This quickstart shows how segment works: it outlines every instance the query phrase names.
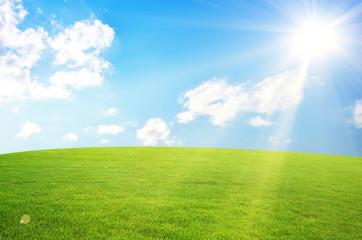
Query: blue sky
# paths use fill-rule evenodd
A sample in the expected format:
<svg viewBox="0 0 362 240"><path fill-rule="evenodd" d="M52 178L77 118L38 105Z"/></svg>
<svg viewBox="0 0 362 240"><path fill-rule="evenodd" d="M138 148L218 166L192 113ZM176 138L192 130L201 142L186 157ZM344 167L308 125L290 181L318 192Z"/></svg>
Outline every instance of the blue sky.
<svg viewBox="0 0 362 240"><path fill-rule="evenodd" d="M360 64L362 59L362 4L357 1L220 1L195 0L175 1L46 1L26 0L20 1L0 0L0 153L53 148L109 146L164 146L209 147L278 150L362 156L362 73Z"/></svg>

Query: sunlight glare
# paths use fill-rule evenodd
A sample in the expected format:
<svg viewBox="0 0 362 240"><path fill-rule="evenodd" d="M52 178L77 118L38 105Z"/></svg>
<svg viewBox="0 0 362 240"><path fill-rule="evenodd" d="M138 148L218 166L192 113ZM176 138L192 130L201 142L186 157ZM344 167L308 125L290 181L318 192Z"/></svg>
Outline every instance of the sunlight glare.
<svg viewBox="0 0 362 240"><path fill-rule="evenodd" d="M338 47L338 35L331 25L327 25L317 22L312 22L305 24L302 29L296 32L292 39L293 51L295 55L303 57L313 57L322 56L334 50Z"/></svg>

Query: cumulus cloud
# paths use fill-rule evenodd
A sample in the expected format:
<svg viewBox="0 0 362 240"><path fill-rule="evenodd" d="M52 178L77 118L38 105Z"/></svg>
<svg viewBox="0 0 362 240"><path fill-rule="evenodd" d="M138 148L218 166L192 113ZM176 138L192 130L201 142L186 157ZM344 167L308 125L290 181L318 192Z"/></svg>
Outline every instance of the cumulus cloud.
<svg viewBox="0 0 362 240"><path fill-rule="evenodd" d="M354 125L358 128L362 128L362 99L358 100L357 100L354 107L353 112L353 121Z"/></svg>
<svg viewBox="0 0 362 240"><path fill-rule="evenodd" d="M187 123L193 121L198 115L209 115L212 123L216 125L224 125L226 121L235 117L240 108L240 102L244 102L247 101L247 94L243 93L241 85L229 85L225 79L216 79L203 83L202 85L185 93L180 103L184 102L183 106L189 110L178 114L177 116L180 123Z"/></svg>
<svg viewBox="0 0 362 240"><path fill-rule="evenodd" d="M258 117L254 117L249 120L248 124L254 127L269 126L273 124L274 123L268 120L263 119L261 116L256 116Z"/></svg>
<svg viewBox="0 0 362 240"><path fill-rule="evenodd" d="M99 141L103 144L108 144L109 142L110 141L106 139L102 139Z"/></svg>
<svg viewBox="0 0 362 240"><path fill-rule="evenodd" d="M105 70L109 67L109 63L100 57L101 52L106 48L110 47L114 36L114 32L112 28L98 20L85 20L79 21L59 33L54 38L48 37L48 32L41 27L20 30L17 26L24 21L25 16L28 14L22 5L21 0L0 0L0 44L1 48L0 57L0 99L9 101L19 99L23 100L30 99L38 100L51 98L66 99L71 99L71 93L73 88L77 90L86 87L101 85L103 81ZM59 66L62 70L57 71L50 77L48 81L43 80L40 82L33 80L31 76L32 67L40 60L44 50L51 48L56 52L54 64ZM48 54L53 52L47 51Z"/></svg>
<svg viewBox="0 0 362 240"><path fill-rule="evenodd" d="M0 42L2 47L7 49L7 53L12 53L16 55L22 67L26 68L30 68L34 63L40 59L40 54L42 50L46 47L44 40L47 38L48 34L43 28L39 27L36 29L28 28L23 31L19 30L17 26L24 18L27 14L27 12L19 2L21 1L4 0L0 2Z"/></svg>
<svg viewBox="0 0 362 240"><path fill-rule="evenodd" d="M104 116L107 116L105 117L110 116L115 116L119 113L118 112L117 108L111 108L107 109L104 113Z"/></svg>
<svg viewBox="0 0 362 240"><path fill-rule="evenodd" d="M290 70L278 75L269 77L249 88L244 87L242 84L234 85L227 83L226 79L215 79L206 82L195 88L188 91L181 96L180 102L187 111L178 114L177 117L179 123L188 123L192 121L197 117L203 115L209 116L211 122L215 125L224 126L226 122L234 118L239 112L251 112L271 115L278 111L283 111L299 104L303 97L304 77L299 76L295 71Z"/></svg>
<svg viewBox="0 0 362 240"><path fill-rule="evenodd" d="M106 134L110 134L117 135L119 133L124 131L124 127L117 125L99 125L98 128L98 133L101 135Z"/></svg>
<svg viewBox="0 0 362 240"><path fill-rule="evenodd" d="M99 72L95 72L86 68L83 68L77 71L58 71L53 75L51 76L49 81L53 84L59 86L64 86L68 85L77 89L80 89L84 87L97 86L101 85L103 81L103 77L101 76Z"/></svg>
<svg viewBox="0 0 362 240"><path fill-rule="evenodd" d="M30 83L31 83L30 72L31 67L40 59L41 52L46 46L44 42L48 35L48 34L43 28L39 27L37 29L29 28L22 31L16 27L21 22L28 13L18 1L4 0L0 2L0 44L1 48L0 63L0 96L10 100L22 96L26 91Z"/></svg>
<svg viewBox="0 0 362 240"><path fill-rule="evenodd" d="M21 137L27 139L30 135L40 133L42 132L42 130L39 126L38 124L27 121L25 123L21 125L21 132L15 136L18 137L16 138Z"/></svg>
<svg viewBox="0 0 362 240"><path fill-rule="evenodd" d="M109 63L98 56L103 49L110 47L114 37L114 32L112 28L98 20L85 20L77 22L60 33L53 39L49 40L49 44L57 53L54 63L58 65L64 65L71 69L76 69L78 70L64 71L57 71L50 79L51 83L59 85L69 85L79 89L83 87L94 86L98 86L102 84L103 80L102 72L109 67Z"/></svg>
<svg viewBox="0 0 362 240"><path fill-rule="evenodd" d="M298 76L297 72L290 70L278 75L266 78L261 82L256 84L249 94L250 96L250 102L248 102L248 110L254 112L260 113L273 114L274 112L286 110L289 107L296 106L301 102L303 95L304 77Z"/></svg>
<svg viewBox="0 0 362 240"><path fill-rule="evenodd" d="M291 141L292 140L286 137L282 134L278 134L274 136L270 136L268 139L268 143L269 142L274 145L285 145L290 143Z"/></svg>
<svg viewBox="0 0 362 240"><path fill-rule="evenodd" d="M12 98L21 96L27 89L30 83L30 70L21 66L21 62L16 54L7 54L0 57L0 96L7 98ZM1 39L1 34L0 37Z"/></svg>
<svg viewBox="0 0 362 240"><path fill-rule="evenodd" d="M137 138L142 141L143 146L144 145L157 145L159 141L162 141L167 144L171 143L172 139L170 140L169 138L170 132L169 128L165 122L160 118L152 118L147 121L146 125L142 128L137 130Z"/></svg>
<svg viewBox="0 0 362 240"><path fill-rule="evenodd" d="M39 83L36 81L32 81L28 88L28 92L31 99L36 100L47 99L51 98L60 99L72 99L71 96L71 90L67 89L63 86L49 85L51 86L45 86L41 83Z"/></svg>
<svg viewBox="0 0 362 240"><path fill-rule="evenodd" d="M92 68L95 69L106 67L108 63L98 57L100 51L110 46L113 40L114 32L112 28L107 25L103 24L98 20L85 20L83 21L79 21L65 30L64 32L58 34L56 38L50 41L50 46L54 49L58 51L55 62L57 64L67 64L70 68L74 67L88 65Z"/></svg>
<svg viewBox="0 0 362 240"><path fill-rule="evenodd" d="M71 142L76 141L78 140L78 136L76 134L69 132L71 133L68 133L62 137L63 141L67 142Z"/></svg>

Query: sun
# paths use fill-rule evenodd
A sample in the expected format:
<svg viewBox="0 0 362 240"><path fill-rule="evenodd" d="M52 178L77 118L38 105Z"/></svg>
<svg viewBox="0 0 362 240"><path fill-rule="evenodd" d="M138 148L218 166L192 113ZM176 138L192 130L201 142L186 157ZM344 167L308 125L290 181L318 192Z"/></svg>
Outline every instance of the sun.
<svg viewBox="0 0 362 240"><path fill-rule="evenodd" d="M314 57L320 57L325 55L337 49L339 41L339 37L337 32L332 25L324 24L320 22L315 21L304 24L302 28L296 31L291 40L292 47L293 49L293 53L298 56L311 58Z"/></svg>

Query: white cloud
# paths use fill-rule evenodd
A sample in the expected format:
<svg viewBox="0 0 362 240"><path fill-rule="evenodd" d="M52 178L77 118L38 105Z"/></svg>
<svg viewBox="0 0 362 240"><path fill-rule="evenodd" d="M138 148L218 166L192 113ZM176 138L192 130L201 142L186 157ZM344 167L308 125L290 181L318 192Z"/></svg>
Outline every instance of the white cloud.
<svg viewBox="0 0 362 240"><path fill-rule="evenodd" d="M186 123L190 122L200 115L209 115L212 123L216 125L224 125L226 121L235 117L240 108L240 103L247 100L247 95L243 93L241 85L229 85L225 79L216 79L203 83L202 85L185 93L181 102L188 98L188 100L182 105L188 109L188 111L181 113L177 115L180 123Z"/></svg>
<svg viewBox="0 0 362 240"><path fill-rule="evenodd" d="M269 137L268 142L269 142L274 145L285 145L290 143L291 141L292 140L286 137L282 134L277 134L279 135L271 136Z"/></svg>
<svg viewBox="0 0 362 240"><path fill-rule="evenodd" d="M137 138L142 141L143 146L144 145L157 145L158 141L163 141L167 144L170 143L169 134L170 136L170 131L166 123L160 118L152 118L147 121L146 125L142 128L137 130Z"/></svg>
<svg viewBox="0 0 362 240"><path fill-rule="evenodd" d="M93 128L89 126L82 131L87 132L91 130Z"/></svg>
<svg viewBox="0 0 362 240"><path fill-rule="evenodd" d="M47 46L43 43L49 34L42 28L32 29L34 28L28 28L23 31L19 30L16 26L23 20L27 13L19 1L2 0L0 3L0 44L1 48L0 63L0 97L10 100L22 96L26 91L31 81L30 74L30 69L40 58L41 51Z"/></svg>
<svg viewBox="0 0 362 240"><path fill-rule="evenodd" d="M119 113L118 112L117 108L111 108L107 109L104 113L104 116L107 116L105 117L110 116L115 116Z"/></svg>
<svg viewBox="0 0 362 240"><path fill-rule="evenodd" d="M303 95L304 79L298 76L297 72L293 71L286 71L284 73L264 79L263 81L255 85L253 90L251 91L250 96L249 111L260 113L274 114L274 112L286 110L288 107L292 107L298 105L302 99Z"/></svg>
<svg viewBox="0 0 362 240"><path fill-rule="evenodd" d="M15 98L19 97L24 94L28 87L30 83L30 73L29 69L22 67L18 56L14 54L7 54L0 57L0 96L8 99Z"/></svg>
<svg viewBox="0 0 362 240"><path fill-rule="evenodd" d="M0 97L1 101L36 99L60 98L71 99L71 88L79 89L91 86L98 86L102 84L105 70L109 67L109 63L99 56L102 51L110 46L113 40L114 32L112 28L98 20L87 20L79 21L58 34L53 39L48 37L48 33L42 27L32 28L28 28L22 31L17 27L24 19L28 13L22 5L21 0L0 0L0 44L1 48L0 57ZM50 48L56 51L55 62L62 69L57 71L50 77L49 82L45 81L38 82L31 79L31 71L33 66L39 61L45 49ZM38 13L43 12L38 7ZM47 54L52 54L52 51L47 51Z"/></svg>
<svg viewBox="0 0 362 240"><path fill-rule="evenodd" d="M28 88L29 90L29 94L30 98L36 100L53 98L58 99L72 99L71 97L71 93L72 91L67 89L63 86L59 86L55 85L45 86L41 83L35 82L37 81L32 81Z"/></svg>
<svg viewBox="0 0 362 240"><path fill-rule="evenodd" d="M35 81L31 81L30 70L21 66L21 61L17 55L12 54L8 54L0 57L0 96L5 97L9 100L23 96L26 94L32 99L64 98L70 98L71 91L64 88L65 87L52 85L45 88L42 84Z"/></svg>
<svg viewBox="0 0 362 240"><path fill-rule="evenodd" d="M109 63L98 56L103 49L110 47L114 37L114 32L112 28L107 25L103 24L98 20L86 20L76 22L74 25L69 27L49 41L49 45L55 50L57 51L56 58L54 63L58 65L65 65L70 69L79 69L68 71L58 71L50 78L50 82L59 85L69 85L79 89L83 87L94 86L98 86L102 84L103 80L102 72L109 68Z"/></svg>
<svg viewBox="0 0 362 240"><path fill-rule="evenodd" d="M12 53L21 59L21 67L30 68L35 62L39 60L41 51L46 47L44 42L48 35L48 34L43 28L39 27L36 30L32 28L28 28L23 31L19 30L17 26L24 18L27 14L22 5L17 1L4 0L0 2L0 40L1 46L7 50L7 53Z"/></svg>
<svg viewBox="0 0 362 240"><path fill-rule="evenodd" d="M273 124L274 123L268 120L266 120L262 118L260 117L262 116L259 116L251 118L249 122L247 123L250 125L254 127L269 126Z"/></svg>
<svg viewBox="0 0 362 240"><path fill-rule="evenodd" d="M25 123L21 125L21 132L15 136L17 137L21 137L27 139L30 135L35 134L42 132L42 130L39 126L38 124L27 121Z"/></svg>
<svg viewBox="0 0 362 240"><path fill-rule="evenodd" d="M62 137L63 141L70 142L76 141L78 140L78 136L76 134L69 132L71 133L68 133Z"/></svg>
<svg viewBox="0 0 362 240"><path fill-rule="evenodd" d="M101 76L99 72L96 72L91 70L87 68L83 68L77 71L58 71L53 75L51 76L49 82L55 85L66 86L66 85L79 89L86 87L94 86L98 86L102 85L103 80L103 76Z"/></svg>
<svg viewBox="0 0 362 240"><path fill-rule="evenodd" d="M110 141L106 139L102 139L99 141L103 144L108 144Z"/></svg>
<svg viewBox="0 0 362 240"><path fill-rule="evenodd" d="M110 134L117 135L119 133L124 131L124 127L117 125L101 125L99 126L98 127L98 133L101 135L106 134Z"/></svg>
<svg viewBox="0 0 362 240"><path fill-rule="evenodd" d="M180 103L183 103L183 107L187 108L187 111L178 114L177 117L179 123L189 123L199 116L204 115L210 116L210 121L215 125L224 126L226 122L234 118L240 112L252 112L271 115L275 112L279 111L283 111L291 107L298 105L302 99L305 78L299 77L295 71L287 71L281 74L267 78L248 89L241 84L237 85L232 85L227 83L226 79L215 79L206 82L195 88L190 90L183 94Z"/></svg>
<svg viewBox="0 0 362 240"><path fill-rule="evenodd" d="M57 35L57 37L50 41L50 46L54 49L58 51L55 62L57 64L66 64L70 67L84 66L87 65L92 68L97 69L106 67L108 63L98 57L100 51L110 46L114 37L114 32L112 28L107 25L103 24L98 20L85 20L76 22L74 25L68 28L63 32Z"/></svg>
<svg viewBox="0 0 362 240"><path fill-rule="evenodd" d="M122 132L128 127L137 127L138 125L137 123L130 121L126 122L121 123L123 124L117 125L101 125L97 126L97 130L100 135L107 134L111 134L116 135L121 132ZM82 130L85 132L86 132L90 131L92 128L93 127L89 126Z"/></svg>
<svg viewBox="0 0 362 240"><path fill-rule="evenodd" d="M358 128L362 128L362 99L358 100L357 100L354 107L353 114L353 119L354 125Z"/></svg>

